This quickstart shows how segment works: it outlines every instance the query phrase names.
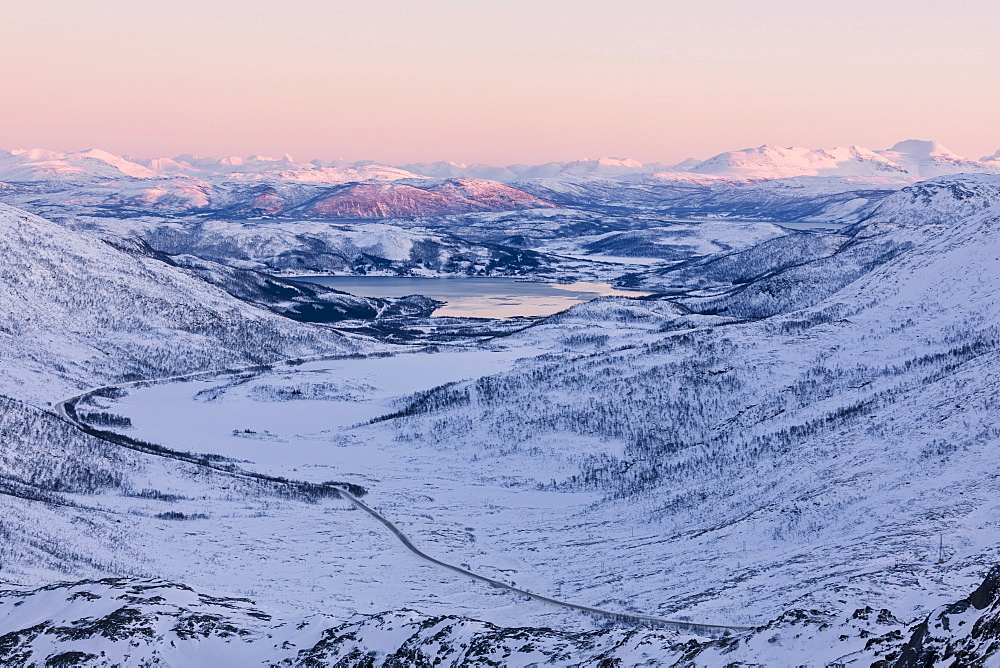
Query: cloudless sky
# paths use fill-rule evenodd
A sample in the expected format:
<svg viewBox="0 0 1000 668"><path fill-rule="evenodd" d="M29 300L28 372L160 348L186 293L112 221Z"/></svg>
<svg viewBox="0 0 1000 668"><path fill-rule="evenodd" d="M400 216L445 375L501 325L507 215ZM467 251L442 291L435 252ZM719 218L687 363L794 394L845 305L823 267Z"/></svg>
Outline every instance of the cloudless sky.
<svg viewBox="0 0 1000 668"><path fill-rule="evenodd" d="M1000 149L1000 65L996 39L1000 2L989 0L383 0L0 0L0 147L95 148L147 157L193 153L213 156L290 153L298 159L342 157L396 163L442 159L503 164L613 155L667 163L765 143L817 147L857 144L880 149L906 138L937 139L956 152L977 158Z"/></svg>

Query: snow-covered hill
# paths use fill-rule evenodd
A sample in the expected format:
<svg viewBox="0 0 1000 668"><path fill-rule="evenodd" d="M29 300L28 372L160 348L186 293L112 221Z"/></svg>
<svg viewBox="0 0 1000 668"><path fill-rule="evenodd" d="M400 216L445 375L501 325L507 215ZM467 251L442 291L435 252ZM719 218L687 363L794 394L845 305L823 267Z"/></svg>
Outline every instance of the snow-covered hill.
<svg viewBox="0 0 1000 668"><path fill-rule="evenodd" d="M168 265L197 276L242 301L263 307L280 315L302 322L331 323L347 320L369 320L406 317L428 317L440 303L419 295L397 298L360 297L315 284L285 279L250 270L240 269L188 255L170 255L156 251L147 244L135 238L123 239L114 236L103 238L106 243L136 257L160 260Z"/></svg>
<svg viewBox="0 0 1000 668"><path fill-rule="evenodd" d="M0 393L36 400L51 400L71 388L131 377L152 377L203 369L261 362L323 350L349 352L358 347L331 330L301 324L247 301L238 300L203 276L207 266L190 265L188 270L145 252L126 252L88 234L72 231L23 211L0 204L0 248L4 259L0 272L0 307L6 316L0 328L0 347L5 362L0 367ZM210 280L224 286L233 275L224 280L218 277Z"/></svg>
<svg viewBox="0 0 1000 668"><path fill-rule="evenodd" d="M76 152L60 152L41 149L16 149L8 151L0 150L0 181L36 182L51 181L70 181L77 182L128 177L142 179L157 178L157 172L123 158L98 149Z"/></svg>
<svg viewBox="0 0 1000 668"><path fill-rule="evenodd" d="M699 174L732 181L768 180L804 176L833 176L871 183L912 182L916 180L951 174L966 173L1000 173L1000 169L990 157L977 160L962 158L935 141L905 140L886 150L873 150L858 146L840 147L829 149L810 149L799 147L764 146L719 154L684 170L689 176L664 170L656 177L670 179L690 179Z"/></svg>
<svg viewBox="0 0 1000 668"><path fill-rule="evenodd" d="M436 216L477 211L500 211L549 208L553 205L535 196L500 183L478 179L455 179L442 182L404 184L398 183L358 184L347 186L330 193L322 193L290 212L302 213L304 217L350 219L428 216Z"/></svg>
<svg viewBox="0 0 1000 668"><path fill-rule="evenodd" d="M521 183L520 187L561 206L613 215L643 215L699 220L720 220L825 223L840 225L855 222L869 214L881 200L912 181L870 183L839 177L804 176L760 181L734 181L726 179L704 179L689 175L676 178L649 177L632 181L601 179L576 180L544 179Z"/></svg>
<svg viewBox="0 0 1000 668"><path fill-rule="evenodd" d="M574 180L603 179L626 179L654 175L659 178L747 180L769 180L802 176L837 176L875 183L912 180L957 173L998 173L997 154L977 160L961 157L935 141L904 140L885 150L854 146L818 149L796 147L764 146L722 153L702 161L690 159L675 165L642 162L629 158L602 157L563 162L498 166L443 161L392 166L366 161L297 161L287 154L279 158L267 156L229 157L218 159L186 155L146 159L118 156L96 149L74 152L62 152L43 149L14 149L0 152L0 181L15 182L56 180L85 182L126 177L138 179L174 179L216 181L264 181L277 183L336 184L431 179L486 180L506 183L527 182L539 179Z"/></svg>
<svg viewBox="0 0 1000 668"><path fill-rule="evenodd" d="M481 241L469 241L446 230L430 229L402 221L351 223L331 223L316 221L228 221L181 218L135 217L123 219L75 216L63 222L77 229L98 232L104 235L138 236L155 249L174 255L190 255L237 267L287 275L303 274L528 276L551 279L563 275L609 278L619 275L617 266L581 258L564 257L523 246L493 242L493 234ZM509 235L502 230L496 235L504 239ZM457 229L463 223L453 222Z"/></svg>

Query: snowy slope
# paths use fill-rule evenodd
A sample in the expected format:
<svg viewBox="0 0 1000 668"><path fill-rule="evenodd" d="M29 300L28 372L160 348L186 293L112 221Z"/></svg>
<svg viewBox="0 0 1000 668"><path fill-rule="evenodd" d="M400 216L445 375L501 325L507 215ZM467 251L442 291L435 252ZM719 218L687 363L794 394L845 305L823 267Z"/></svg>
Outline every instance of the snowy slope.
<svg viewBox="0 0 1000 668"><path fill-rule="evenodd" d="M158 260L172 267L198 277L244 302L260 306L283 316L302 322L331 323L346 320L366 320L405 317L428 317L440 303L418 295L401 298L382 298L360 297L314 284L285 279L250 270L240 269L188 255L169 255L154 250L147 244L135 238L124 239L110 236L103 239L106 243L133 256Z"/></svg>
<svg viewBox="0 0 1000 668"><path fill-rule="evenodd" d="M523 361L516 369L415 397L388 420L355 429L350 438L453 453L456 480L476 469L511 477L510 485L555 495L590 489L607 496L605 502L570 512L562 521L596 528L604 538L577 550L580 532L554 533L552 512L540 500L529 523L514 508L476 516L496 531L494 545L551 587L557 581L590 600L613 601L662 614L682 611L696 619L767 617L793 605L837 611L846 605L891 607L906 618L972 580L1000 556L995 449L1000 443L995 417L1000 316L998 177L946 177L902 191L844 240L800 257L791 267L748 272L749 282L710 298L689 296L670 302L613 298L575 308L497 345L565 345L574 351ZM421 516L445 512L440 504L409 499L395 511L430 532L436 527ZM947 563L936 566L938 537L943 532ZM918 578L928 598L913 600L914 580ZM615 563L618 577L602 573L600 563ZM630 540L630 531L640 525L645 538Z"/></svg>
<svg viewBox="0 0 1000 668"><path fill-rule="evenodd" d="M228 473L224 461L214 460L215 468L127 448L86 434L52 412L0 395L0 427L5 438L0 453L0 577L6 583L44 584L69 578L102 577L112 574L149 577L152 561L137 556L167 529L184 527L184 520L225 526L226 518L249 512L281 512L315 502L319 495L291 485ZM0 627L0 638L10 628Z"/></svg>
<svg viewBox="0 0 1000 668"><path fill-rule="evenodd" d="M356 348L333 331L303 325L233 297L194 274L147 255L126 253L91 235L75 232L25 212L0 204L0 246L4 259L0 274L5 288L0 294L0 307L6 316L0 332L4 363L0 369L0 393L39 400L50 400L72 387L131 376L146 377L287 357L320 350L347 351Z"/></svg>
<svg viewBox="0 0 1000 668"><path fill-rule="evenodd" d="M0 181L24 181L35 182L52 180L61 181L86 181L127 177L143 179L156 177L157 173L141 165L98 149L76 152L59 152L40 149L15 149L8 151L0 150Z"/></svg>

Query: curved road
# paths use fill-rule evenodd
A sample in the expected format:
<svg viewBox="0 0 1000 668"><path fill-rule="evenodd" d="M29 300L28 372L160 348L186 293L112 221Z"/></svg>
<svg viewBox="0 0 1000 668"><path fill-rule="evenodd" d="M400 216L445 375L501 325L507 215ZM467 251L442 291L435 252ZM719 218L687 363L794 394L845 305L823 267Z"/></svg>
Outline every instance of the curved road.
<svg viewBox="0 0 1000 668"><path fill-rule="evenodd" d="M422 551L397 527L389 520L367 505L341 486L331 488L381 523L413 554L437 566L470 578L545 604L578 611L618 621L632 622L705 636L716 637L750 630L754 627L730 625L703 624L630 613L618 612L562 601L527 591L435 558ZM94 388L53 403L53 408L59 417L79 428L87 427L66 410L67 404L73 404L98 391L217 375L263 371L291 361L302 362L337 358L345 355L327 354L279 361L270 364L254 365L241 368L203 371L162 378L139 380ZM226 471L231 475L240 476L240 471ZM170 455L165 452L155 454ZM295 484L293 480L286 483Z"/></svg>
<svg viewBox="0 0 1000 668"><path fill-rule="evenodd" d="M55 402L51 404L56 413L61 417L71 422L77 422L66 412L66 405L80 401L89 396L103 390L120 389L131 387L157 384L181 380L190 380L203 377L207 378L222 375L266 371L282 365L297 366L309 362L356 358L359 353L334 353L330 352L309 356L302 356L277 360L272 362L233 368L205 370L170 376L150 379L142 379L107 385L92 388ZM413 351L399 351L393 354L405 354L413 352L421 352L421 348Z"/></svg>
<svg viewBox="0 0 1000 668"><path fill-rule="evenodd" d="M405 534L389 520L360 500L343 488L337 487L338 491L357 507L367 513L387 527L406 548L417 556L438 566L471 578L543 603L613 619L617 621L631 621L673 630L690 632L698 635L713 636L728 635L734 632L749 631L752 627L725 625L702 624L644 615L611 611L562 601L527 591L440 560L427 554L415 546Z"/></svg>

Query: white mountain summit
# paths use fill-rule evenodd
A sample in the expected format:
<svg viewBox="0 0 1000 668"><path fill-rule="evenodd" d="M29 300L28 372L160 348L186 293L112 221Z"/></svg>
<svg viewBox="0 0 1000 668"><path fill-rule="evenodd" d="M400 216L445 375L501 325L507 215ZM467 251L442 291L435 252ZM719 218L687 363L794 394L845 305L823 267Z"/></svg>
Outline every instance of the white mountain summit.
<svg viewBox="0 0 1000 668"><path fill-rule="evenodd" d="M474 178L510 183L539 180L626 179L654 175L662 179L693 180L763 181L808 176L828 176L880 183L892 180L902 183L955 173L1000 173L1000 152L977 160L961 157L937 142L909 139L881 151L858 146L816 149L767 145L722 153L703 161L689 159L675 165L645 163L629 158L614 157L586 158L574 161L498 166L441 161L432 163L421 162L398 166L362 161L296 161L288 153L279 158L259 155L244 157L232 156L219 159L185 155L147 159L118 156L96 149L77 152L60 152L41 149L16 149L0 152L0 182L35 182L52 180L93 182L110 179L158 179L183 177L214 182L236 180L262 180L286 183L340 184L367 181L392 181L406 179Z"/></svg>
<svg viewBox="0 0 1000 668"><path fill-rule="evenodd" d="M963 158L934 141L904 140L885 150L872 150L860 146L838 147L831 149L811 149L800 147L781 147L766 145L760 147L722 153L690 167L685 172L689 174L708 175L734 181L761 181L806 176L848 177L857 180L883 181L890 179L913 182L920 179L959 173L1000 173L1000 166L986 159L979 161ZM686 179L681 175L668 172L657 175L663 178Z"/></svg>

